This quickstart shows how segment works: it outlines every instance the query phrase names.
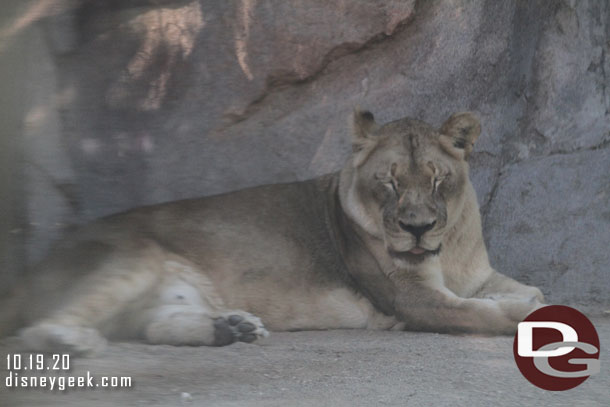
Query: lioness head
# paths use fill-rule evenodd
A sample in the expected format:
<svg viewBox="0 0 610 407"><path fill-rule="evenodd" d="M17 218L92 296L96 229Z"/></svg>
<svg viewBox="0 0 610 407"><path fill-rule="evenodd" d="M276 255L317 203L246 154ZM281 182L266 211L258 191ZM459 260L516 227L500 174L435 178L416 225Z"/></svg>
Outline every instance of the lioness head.
<svg viewBox="0 0 610 407"><path fill-rule="evenodd" d="M353 118L353 154L341 177L342 205L348 216L370 234L384 241L387 252L400 267L410 263L418 263L439 253L442 248L443 236L458 220L463 206L466 187L469 181L467 159L480 132L480 123L472 113L458 113L453 115L438 129L420 121L405 118L379 126L369 111L356 111Z"/></svg>

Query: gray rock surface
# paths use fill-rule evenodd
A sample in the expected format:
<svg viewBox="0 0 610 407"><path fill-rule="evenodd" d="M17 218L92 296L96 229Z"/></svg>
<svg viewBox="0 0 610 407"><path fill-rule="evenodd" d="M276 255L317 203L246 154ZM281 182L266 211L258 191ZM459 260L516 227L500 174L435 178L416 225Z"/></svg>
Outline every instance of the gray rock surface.
<svg viewBox="0 0 610 407"><path fill-rule="evenodd" d="M493 265L509 275L539 285L551 301L584 304L602 310L609 306L610 184L610 3L599 1L349 1L298 1L248 0L223 2L182 0L64 1L36 8L37 2L12 2L15 17L0 34L0 56L26 41L30 63L23 86L24 125L22 147L26 156L21 173L26 175L23 200L29 203L20 215L28 221L14 241L26 240L30 263L41 256L50 241L66 225L140 205L222 192L258 184L304 179L339 169L350 150L346 116L357 105L371 109L382 122L409 115L438 125L455 110L477 111L485 128L472 158L472 173L484 215L485 233Z"/></svg>
<svg viewBox="0 0 610 407"><path fill-rule="evenodd" d="M546 294L557 302L568 302L602 306L610 291L610 281L608 274L610 233L608 203L610 191L610 149L591 149L567 154L549 155L528 160L507 166L498 181L498 189L490 205L485 223L492 264L506 264L506 271L521 281L543 287ZM517 260L506 259L507 253L514 253Z"/></svg>

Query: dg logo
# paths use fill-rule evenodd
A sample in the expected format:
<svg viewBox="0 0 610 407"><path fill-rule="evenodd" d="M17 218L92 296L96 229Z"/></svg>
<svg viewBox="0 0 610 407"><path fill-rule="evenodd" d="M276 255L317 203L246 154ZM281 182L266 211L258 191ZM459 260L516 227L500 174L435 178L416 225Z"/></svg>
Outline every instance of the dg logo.
<svg viewBox="0 0 610 407"><path fill-rule="evenodd" d="M578 386L590 376L600 372L599 356L600 352L600 344L598 335L593 325L586 316L575 309L567 306L552 305L537 310L532 313L522 322L518 326L514 341L513 349L516 363L523 376L533 384L545 390L558 391L567 390Z"/></svg>

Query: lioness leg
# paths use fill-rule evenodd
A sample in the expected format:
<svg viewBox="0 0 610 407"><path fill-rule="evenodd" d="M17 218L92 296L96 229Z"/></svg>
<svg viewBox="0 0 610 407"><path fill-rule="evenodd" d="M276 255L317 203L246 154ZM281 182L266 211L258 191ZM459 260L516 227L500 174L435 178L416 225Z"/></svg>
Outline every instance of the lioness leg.
<svg viewBox="0 0 610 407"><path fill-rule="evenodd" d="M258 318L244 311L227 311L224 302L217 294L213 283L197 265L180 256L172 254L163 264L166 271L159 289L141 318L142 334L147 341L154 344L223 346L237 341L252 342L269 334Z"/></svg>
<svg viewBox="0 0 610 407"><path fill-rule="evenodd" d="M259 318L242 311L230 311L218 313L211 313L203 307L192 305L163 305L154 310L154 316L144 330L144 334L147 341L154 344L186 345L197 346L203 345L212 346L224 346L237 341L252 342L262 337L268 336L268 332L263 326Z"/></svg>
<svg viewBox="0 0 610 407"><path fill-rule="evenodd" d="M481 298L460 298L447 289L435 288L424 285L412 284L411 288L400 294L395 300L395 307L398 318L406 323L406 329L440 332L456 332L490 334L513 334L517 326L536 306L535 301L528 302L524 301L496 300Z"/></svg>
<svg viewBox="0 0 610 407"><path fill-rule="evenodd" d="M71 294L66 295L64 302L59 308L51 311L48 315L31 326L20 331L20 336L30 350L41 351L69 352L80 355L89 355L97 353L104 348L106 341L97 330L114 317L123 312L135 301L152 290L158 283L164 272L162 259L163 255L162 249L153 244L144 244L136 251L108 250L103 261L88 275L75 283Z"/></svg>

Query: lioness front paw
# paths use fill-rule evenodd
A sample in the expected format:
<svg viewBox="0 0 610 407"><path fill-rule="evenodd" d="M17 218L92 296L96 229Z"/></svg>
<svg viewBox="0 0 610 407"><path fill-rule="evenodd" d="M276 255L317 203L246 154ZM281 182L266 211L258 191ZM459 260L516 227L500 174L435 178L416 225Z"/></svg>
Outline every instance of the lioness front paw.
<svg viewBox="0 0 610 407"><path fill-rule="evenodd" d="M525 302L523 303L534 302L544 303L544 296L541 291L537 288L532 286L525 286L521 291L506 292L490 293L483 296L482 298L490 299L496 301Z"/></svg>
<svg viewBox="0 0 610 407"><path fill-rule="evenodd" d="M269 336L269 332L264 327L260 319L251 314L241 311L232 311L215 318L214 325L215 331L214 335L215 339L215 345L220 346L228 345L237 341L251 343L261 338L265 338Z"/></svg>
<svg viewBox="0 0 610 407"><path fill-rule="evenodd" d="M545 306L545 304L540 303L536 297L530 298L532 299L522 301L514 300L499 300L498 303L500 307L503 312L510 320L515 321L515 330L516 328L516 324L524 320L529 314L538 309Z"/></svg>
<svg viewBox="0 0 610 407"><path fill-rule="evenodd" d="M536 287L529 287L532 291L532 295L538 302L543 304L544 302L544 296L541 290Z"/></svg>

